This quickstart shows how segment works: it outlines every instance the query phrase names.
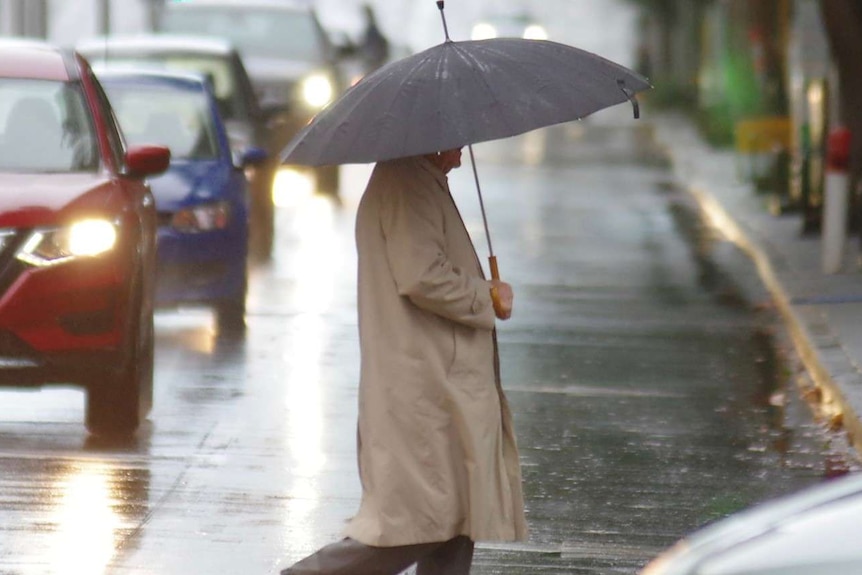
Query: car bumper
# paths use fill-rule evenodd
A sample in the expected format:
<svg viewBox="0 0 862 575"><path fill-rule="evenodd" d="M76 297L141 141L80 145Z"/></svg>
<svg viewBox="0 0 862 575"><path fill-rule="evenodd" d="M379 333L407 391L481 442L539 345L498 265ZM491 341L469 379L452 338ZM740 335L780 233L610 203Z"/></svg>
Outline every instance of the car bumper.
<svg viewBox="0 0 862 575"><path fill-rule="evenodd" d="M8 331L0 331L0 387L19 387L53 385L78 385L87 386L92 383L97 383L105 372L120 367L123 357L118 349L97 349L47 353L40 352L29 346Z"/></svg>
<svg viewBox="0 0 862 575"><path fill-rule="evenodd" d="M192 234L178 232L170 228L160 228L158 235L156 302L158 306L165 307L187 304L207 304L239 295L245 288L247 253L247 233L238 228Z"/></svg>
<svg viewBox="0 0 862 575"><path fill-rule="evenodd" d="M116 259L84 260L42 269L27 267L14 262L4 268L5 284L0 303L0 385L39 385L49 383L82 383L95 365L105 369L117 365L120 359L129 296L128 267Z"/></svg>

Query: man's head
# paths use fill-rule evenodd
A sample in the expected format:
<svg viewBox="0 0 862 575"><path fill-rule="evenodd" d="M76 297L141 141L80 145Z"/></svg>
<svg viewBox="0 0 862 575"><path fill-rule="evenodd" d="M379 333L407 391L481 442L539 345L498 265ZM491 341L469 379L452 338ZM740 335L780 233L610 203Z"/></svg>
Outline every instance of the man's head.
<svg viewBox="0 0 862 575"><path fill-rule="evenodd" d="M462 148L457 148L430 154L425 157L434 164L445 174L446 174L453 169L461 166L461 160Z"/></svg>

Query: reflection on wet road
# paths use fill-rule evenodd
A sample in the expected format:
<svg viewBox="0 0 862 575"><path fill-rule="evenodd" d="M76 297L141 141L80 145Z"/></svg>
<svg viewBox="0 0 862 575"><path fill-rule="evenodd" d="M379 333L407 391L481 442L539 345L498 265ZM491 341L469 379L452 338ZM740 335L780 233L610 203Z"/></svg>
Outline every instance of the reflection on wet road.
<svg viewBox="0 0 862 575"><path fill-rule="evenodd" d="M650 144L647 121L636 125L610 114L607 118L475 147L501 274L516 288L516 316L499 328L504 380L514 414L523 459L531 541L516 545L481 545L473 573L632 573L656 551L693 528L740 507L821 480L836 447L785 383L773 347L774 318L746 304L746 293L718 274L684 195L668 186L669 173ZM341 203L315 196L296 197L280 208L275 254L252 271L247 334L219 337L208 311L163 312L157 316L156 397L151 419L134 442L117 445L88 439L83 427L83 394L69 389L34 392L0 391L0 575L125 573L167 575L271 573L336 537L358 503L359 487L355 463L356 386L359 364L355 309L354 209L370 169L366 166L343 167ZM454 193L483 260L486 248L472 176L467 165L451 175ZM729 269L746 275L745 261L730 257Z"/></svg>

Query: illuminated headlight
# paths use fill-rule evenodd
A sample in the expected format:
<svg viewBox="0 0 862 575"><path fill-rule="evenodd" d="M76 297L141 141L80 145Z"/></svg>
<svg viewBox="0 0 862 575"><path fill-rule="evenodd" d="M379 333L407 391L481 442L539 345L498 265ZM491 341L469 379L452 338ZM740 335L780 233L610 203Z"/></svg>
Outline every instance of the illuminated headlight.
<svg viewBox="0 0 862 575"><path fill-rule="evenodd" d="M46 267L60 264L77 258L97 256L113 249L117 241L117 228L112 222L100 219L90 219L80 221L64 227L52 229L38 229L33 231L16 255L17 259L28 264L39 267Z"/></svg>
<svg viewBox="0 0 862 575"><path fill-rule="evenodd" d="M471 37L472 40L480 40L496 38L497 36L497 31L495 27L488 23L478 23L473 27Z"/></svg>
<svg viewBox="0 0 862 575"><path fill-rule="evenodd" d="M218 203L201 205L179 211L174 214L171 220L172 227L179 231L187 233L195 233L225 229L228 225L230 220L230 205L226 202L220 202Z"/></svg>
<svg viewBox="0 0 862 575"><path fill-rule="evenodd" d="M548 38L547 32L544 27L540 25L535 24L527 27L524 32L523 36L525 39L542 40L547 40Z"/></svg>
<svg viewBox="0 0 862 575"><path fill-rule="evenodd" d="M304 79L302 85L302 92L303 98L307 104L315 108L322 108L332 100L334 93L333 85L329 78L322 74L315 74Z"/></svg>

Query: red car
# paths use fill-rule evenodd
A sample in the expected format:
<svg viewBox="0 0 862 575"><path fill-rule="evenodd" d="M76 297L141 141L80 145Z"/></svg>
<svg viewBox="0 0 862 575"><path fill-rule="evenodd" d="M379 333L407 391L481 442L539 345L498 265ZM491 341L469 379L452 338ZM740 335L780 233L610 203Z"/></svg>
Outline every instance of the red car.
<svg viewBox="0 0 862 575"><path fill-rule="evenodd" d="M0 40L0 386L81 385L86 391L86 426L94 434L126 435L135 431L152 405L153 355L153 304L156 237L155 203L145 178L168 169L170 150L159 145L127 148L107 99L86 61L79 54L36 41Z"/></svg>

